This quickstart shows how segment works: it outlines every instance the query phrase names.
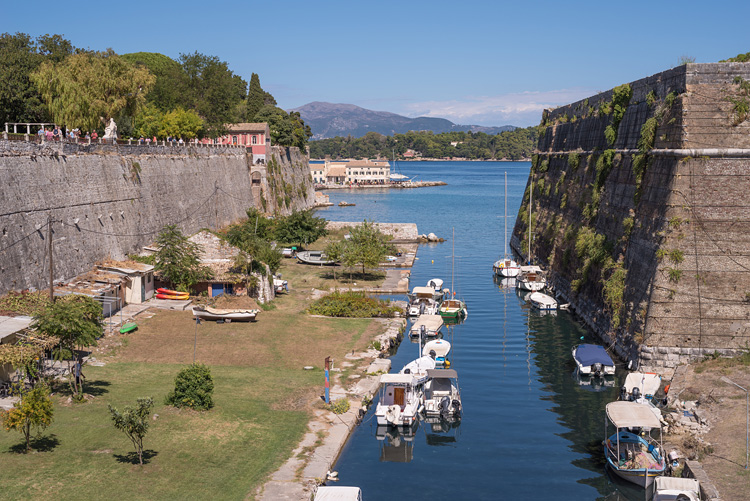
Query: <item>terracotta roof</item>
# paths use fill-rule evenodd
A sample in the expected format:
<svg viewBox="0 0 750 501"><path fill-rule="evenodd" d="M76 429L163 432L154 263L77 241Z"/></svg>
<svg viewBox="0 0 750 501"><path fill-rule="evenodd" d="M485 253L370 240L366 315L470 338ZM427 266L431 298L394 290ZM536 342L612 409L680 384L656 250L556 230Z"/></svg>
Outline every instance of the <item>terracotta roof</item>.
<svg viewBox="0 0 750 501"><path fill-rule="evenodd" d="M346 167L342 166L336 166L332 167L329 167L327 174L328 177L345 177L346 173Z"/></svg>
<svg viewBox="0 0 750 501"><path fill-rule="evenodd" d="M347 167L390 167L390 163L382 161L358 160L355 160L347 163Z"/></svg>
<svg viewBox="0 0 750 501"><path fill-rule="evenodd" d="M227 130L231 132L251 132L264 133L268 131L268 123L238 123L236 124L230 124L226 125Z"/></svg>

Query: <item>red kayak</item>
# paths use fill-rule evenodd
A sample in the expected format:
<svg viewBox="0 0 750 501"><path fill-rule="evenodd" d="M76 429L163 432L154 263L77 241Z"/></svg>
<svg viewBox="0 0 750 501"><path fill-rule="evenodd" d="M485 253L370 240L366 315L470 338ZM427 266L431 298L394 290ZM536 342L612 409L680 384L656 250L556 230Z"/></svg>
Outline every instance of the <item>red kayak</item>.
<svg viewBox="0 0 750 501"><path fill-rule="evenodd" d="M156 289L157 294L158 293L170 295L182 296L183 295L188 295L188 293L187 292L172 290L164 288L160 288Z"/></svg>
<svg viewBox="0 0 750 501"><path fill-rule="evenodd" d="M179 300L184 300L189 299L189 294L185 293L177 295L169 294L157 293L155 297L160 299Z"/></svg>

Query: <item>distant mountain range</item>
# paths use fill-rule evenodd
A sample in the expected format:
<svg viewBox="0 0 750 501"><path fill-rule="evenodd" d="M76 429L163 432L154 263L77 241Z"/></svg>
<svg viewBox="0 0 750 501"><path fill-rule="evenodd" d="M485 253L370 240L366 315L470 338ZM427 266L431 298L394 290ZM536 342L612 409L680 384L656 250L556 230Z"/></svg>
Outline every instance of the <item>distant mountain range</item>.
<svg viewBox="0 0 750 501"><path fill-rule="evenodd" d="M428 130L437 133L460 131L483 132L489 134L494 134L518 128L510 125L495 127L489 127L474 125L458 125L446 119L426 117L409 118L394 113L370 110L349 104L339 104L323 102L313 102L288 111L299 112L305 123L310 126L313 133L313 140L332 138L338 136L359 138L370 132L376 132L388 136L405 133L409 131L423 131Z"/></svg>

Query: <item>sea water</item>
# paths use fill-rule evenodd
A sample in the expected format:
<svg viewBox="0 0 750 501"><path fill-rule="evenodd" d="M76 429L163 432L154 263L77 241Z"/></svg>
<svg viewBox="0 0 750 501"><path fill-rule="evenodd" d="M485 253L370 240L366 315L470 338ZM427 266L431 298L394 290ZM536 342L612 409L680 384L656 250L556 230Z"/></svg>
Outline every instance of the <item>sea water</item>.
<svg viewBox="0 0 750 501"><path fill-rule="evenodd" d="M373 403L362 424L355 429L334 468L339 472L340 484L361 486L366 500L409 499L553 499L557 500L608 499L644 499L643 491L608 477L603 466L601 441L604 437L604 406L617 398L619 380L603 391L591 391L575 380L571 348L582 342L597 342L566 312L543 316L529 308L515 289L494 278L491 265L509 249L504 249L504 175L507 171L509 240L529 174L530 162L402 162L397 165L401 173L418 180L447 182L446 186L412 189L379 189L327 190L332 203L344 200L357 204L353 207L333 207L317 210L317 215L333 221L416 223L421 234L434 233L447 242L420 245L411 277L411 286L425 285L430 278L443 278L449 288L453 271L456 295L467 302L469 313L466 322L443 330L444 337L452 343L451 367L458 372L463 408L460 424L421 423L412 433L402 434L376 428ZM393 373L420 354L418 345L406 338L392 358Z"/></svg>

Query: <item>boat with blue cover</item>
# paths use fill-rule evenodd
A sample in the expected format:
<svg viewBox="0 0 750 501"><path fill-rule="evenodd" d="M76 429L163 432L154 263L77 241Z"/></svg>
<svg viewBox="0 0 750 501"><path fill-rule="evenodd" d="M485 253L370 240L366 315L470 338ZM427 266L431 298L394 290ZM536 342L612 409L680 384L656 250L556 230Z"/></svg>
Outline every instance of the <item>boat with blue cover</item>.
<svg viewBox="0 0 750 501"><path fill-rule="evenodd" d="M598 377L615 375L615 364L614 362L603 346L592 344L581 344L573 348L572 354L577 366L579 374L586 376L591 376Z"/></svg>

